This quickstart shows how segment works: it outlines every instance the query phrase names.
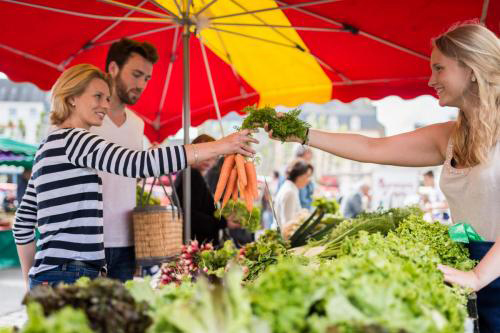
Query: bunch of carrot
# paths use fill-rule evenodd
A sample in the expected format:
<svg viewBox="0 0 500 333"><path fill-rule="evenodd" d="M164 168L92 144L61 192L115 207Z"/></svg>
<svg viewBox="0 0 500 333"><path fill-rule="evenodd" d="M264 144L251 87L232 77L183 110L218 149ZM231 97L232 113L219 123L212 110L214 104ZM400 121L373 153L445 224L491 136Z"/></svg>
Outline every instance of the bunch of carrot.
<svg viewBox="0 0 500 333"><path fill-rule="evenodd" d="M244 199L248 211L251 212L253 208L253 202L258 196L256 169L253 161L247 160L240 154L232 154L230 155L226 155L222 166L214 197L215 204L222 198L222 210L231 197L235 201L240 197Z"/></svg>

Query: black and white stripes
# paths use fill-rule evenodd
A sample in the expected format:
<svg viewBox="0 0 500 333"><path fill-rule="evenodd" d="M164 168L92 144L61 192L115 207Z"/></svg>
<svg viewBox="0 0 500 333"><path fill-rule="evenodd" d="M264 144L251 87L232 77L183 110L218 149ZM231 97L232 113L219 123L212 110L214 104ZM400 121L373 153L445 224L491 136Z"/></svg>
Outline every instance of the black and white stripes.
<svg viewBox="0 0 500 333"><path fill-rule="evenodd" d="M33 172L23 199L16 213L14 228L14 234L17 244L28 244L34 240L35 224L40 232L40 238L37 243L38 250L35 256L35 262L29 273L32 276L55 267L71 260L80 260L96 266L104 266L103 223L103 211L101 181L97 174L97 170L134 178L150 177L177 171L186 167L186 154L183 146L163 147L147 151L136 151L127 149L115 144L107 142L98 136L83 129L61 129L52 133L42 144L36 154Z"/></svg>

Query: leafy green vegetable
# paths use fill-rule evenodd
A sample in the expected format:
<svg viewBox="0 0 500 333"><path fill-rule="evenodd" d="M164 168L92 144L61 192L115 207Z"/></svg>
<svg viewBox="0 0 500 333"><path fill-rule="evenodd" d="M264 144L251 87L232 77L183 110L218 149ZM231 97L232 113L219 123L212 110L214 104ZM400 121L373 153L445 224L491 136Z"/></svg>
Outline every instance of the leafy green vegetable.
<svg viewBox="0 0 500 333"><path fill-rule="evenodd" d="M296 260L288 259L271 266L252 283L248 286L252 303L253 312L259 317L266 319L269 322L274 333L302 332L307 332L307 323L306 319L313 305L324 296L325 289L321 288L320 284L325 281L315 279L316 271L300 264Z"/></svg>
<svg viewBox="0 0 500 333"><path fill-rule="evenodd" d="M151 278L147 278L143 280L130 280L125 283L125 286L137 302L145 302L149 303L149 314L156 322L156 311L161 308L172 304L177 301L187 301L195 296L195 284L189 281L185 281L179 285L173 284L160 285L158 289L153 289L151 286Z"/></svg>
<svg viewBox="0 0 500 333"><path fill-rule="evenodd" d="M239 261L246 269L245 281L251 281L258 277L268 267L277 263L278 259L281 257L285 257L289 255L286 248L287 244L283 240L278 232L270 230L266 230L264 234L259 237L256 241L245 245L239 252Z"/></svg>
<svg viewBox="0 0 500 333"><path fill-rule="evenodd" d="M237 251L232 240L227 240L222 248L217 250L212 250L202 251L199 255L199 267L206 273L215 275L218 277L223 277L226 267L230 260L236 257Z"/></svg>
<svg viewBox="0 0 500 333"><path fill-rule="evenodd" d="M245 202L241 200L234 202L231 198L222 211L219 208L214 214L214 216L219 219L223 216L227 219L232 215L242 228L246 229L251 232L254 232L258 230L262 229L261 221L261 211L259 207L254 207L251 213L248 212Z"/></svg>
<svg viewBox="0 0 500 333"><path fill-rule="evenodd" d="M312 202L312 206L316 207L312 214L303 222L290 238L291 247L293 248L305 245L309 239L319 239L328 233L328 231L332 229L343 220L340 216L333 218L339 211L339 205L336 200L328 200L324 198L317 198ZM329 218L325 220L325 218L328 213Z"/></svg>
<svg viewBox="0 0 500 333"><path fill-rule="evenodd" d="M356 238L346 238L336 260L326 260L318 266L316 262L304 265L296 260L283 260L270 267L257 278L249 287L254 313L270 322L273 332L364 332L365 328L372 332L402 332L423 333L462 332L466 315L465 304L466 298L463 290L446 286L443 282L442 274L437 270L438 256L428 252L429 247L424 244L404 244L395 233L390 233L387 240L380 234L370 234L361 231Z"/></svg>
<svg viewBox="0 0 500 333"><path fill-rule="evenodd" d="M391 219L382 216L377 218L365 219L351 219L343 221L333 230L329 236L320 242L321 246L326 243L326 249L319 255L323 258L329 258L336 257L341 246L345 239L348 237L356 236L359 232L364 231L372 233L379 232L385 234L395 227Z"/></svg>
<svg viewBox="0 0 500 333"><path fill-rule="evenodd" d="M37 286L27 295L23 301L24 304L29 304L35 302L39 303L43 308L45 315L50 315L60 310L66 306L70 306L74 308L83 310L89 320L92 329L98 332L129 333L144 332L151 323L151 318L147 315L148 305L144 302L136 302L130 294L119 281L100 278L93 280L87 279L80 279L76 284L70 285L59 285L53 288L49 286Z"/></svg>
<svg viewBox="0 0 500 333"><path fill-rule="evenodd" d="M275 109L270 107L266 107L259 109L249 106L243 110L249 114L244 120L241 129L253 129L263 127L266 122L273 131L273 136L284 142L291 137L295 137L300 138L303 142L306 138L307 130L311 125L303 121L298 118L301 112L299 109L292 110L286 113L284 113L282 117L278 117Z"/></svg>
<svg viewBox="0 0 500 333"><path fill-rule="evenodd" d="M242 274L240 269L234 267L225 276L223 284L209 284L205 278L201 277L195 285L195 297L188 299L178 299L173 302L158 309L155 314L156 321L148 333L163 333L167 332L184 333L231 333L235 332L242 333L270 333L267 324L253 315L247 291L241 285Z"/></svg>
<svg viewBox="0 0 500 333"><path fill-rule="evenodd" d="M345 294L345 298L349 299L352 304L359 304L365 306L369 311L370 317L380 318L379 323L388 328L404 328L410 332L458 332L463 331L463 323L466 315L465 306L466 302L465 289L447 287L443 282L442 273L436 269L440 260L439 256L425 243L403 241L396 233L392 232L385 238L379 234L369 234L365 232L361 232L356 239L347 239L342 246L338 259L333 262L335 282L343 282L336 292ZM344 317L346 322L353 319ZM336 318L342 318L337 313Z"/></svg>
<svg viewBox="0 0 500 333"><path fill-rule="evenodd" d="M469 258L469 251L463 244L459 243L453 242L448 233L448 227L437 222L430 223L425 221L420 217L416 216L409 216L406 220L402 222L396 230L396 233L403 242L415 244L420 243L427 246L439 256L441 263L458 269L467 271L472 269L477 263Z"/></svg>
<svg viewBox="0 0 500 333"><path fill-rule="evenodd" d="M31 303L27 305L28 320L21 332L24 333L90 333L94 332L89 327L88 321L83 311L66 306L55 312L48 317L45 317L43 309L41 305L37 303Z"/></svg>
<svg viewBox="0 0 500 333"><path fill-rule="evenodd" d="M312 203L311 205L316 208L320 211L325 213L326 214L331 214L335 215L335 214L339 213L340 207L337 201L334 199L329 200L325 198L319 197L321 198L315 198Z"/></svg>
<svg viewBox="0 0 500 333"><path fill-rule="evenodd" d="M329 227L333 230L329 234L322 238L323 235L314 235L309 243L312 246L326 245L326 250L320 255L324 258L331 258L336 256L345 238L357 235L361 231L365 231L371 233L379 232L385 235L390 231L396 229L402 221L411 216L422 218L423 212L417 207L412 206L403 208L395 208L387 210L380 210L375 212L363 213L354 219L349 219L336 224L334 227Z"/></svg>

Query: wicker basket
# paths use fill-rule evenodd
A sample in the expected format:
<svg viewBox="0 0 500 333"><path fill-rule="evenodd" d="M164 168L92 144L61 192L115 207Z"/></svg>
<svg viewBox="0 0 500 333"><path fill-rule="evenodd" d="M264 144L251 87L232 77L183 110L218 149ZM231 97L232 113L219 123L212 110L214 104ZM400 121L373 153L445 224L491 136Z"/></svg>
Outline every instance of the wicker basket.
<svg viewBox="0 0 500 333"><path fill-rule="evenodd" d="M165 262L180 254L183 241L183 225L181 215L177 208L172 203L171 207L157 206L152 206L146 205L152 192L150 192L145 206L136 207L133 212L133 225L136 261L140 266L149 266ZM144 191L145 179L142 187L141 198ZM171 199L164 187L163 188L166 195ZM153 188L156 178L151 187Z"/></svg>

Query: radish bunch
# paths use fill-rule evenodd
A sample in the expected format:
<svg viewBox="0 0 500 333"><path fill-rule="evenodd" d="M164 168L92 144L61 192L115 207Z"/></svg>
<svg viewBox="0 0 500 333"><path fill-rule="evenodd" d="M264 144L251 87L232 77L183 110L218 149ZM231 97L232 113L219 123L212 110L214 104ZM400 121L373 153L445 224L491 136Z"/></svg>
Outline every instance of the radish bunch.
<svg viewBox="0 0 500 333"><path fill-rule="evenodd" d="M214 246L210 243L199 245L198 241L194 240L188 245L183 245L179 259L176 262L164 265L161 270L160 285L165 285L171 283L180 284L182 281L187 279L192 280L196 277L199 269L198 262L200 253L204 251L212 251Z"/></svg>

